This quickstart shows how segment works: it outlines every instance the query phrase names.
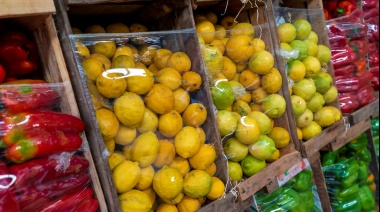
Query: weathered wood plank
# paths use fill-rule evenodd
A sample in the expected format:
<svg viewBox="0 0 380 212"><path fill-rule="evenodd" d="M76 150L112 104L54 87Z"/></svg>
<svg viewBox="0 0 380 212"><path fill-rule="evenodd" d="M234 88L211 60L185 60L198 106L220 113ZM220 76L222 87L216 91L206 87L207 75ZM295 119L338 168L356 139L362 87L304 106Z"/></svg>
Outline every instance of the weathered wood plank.
<svg viewBox="0 0 380 212"><path fill-rule="evenodd" d="M356 111L346 116L350 117L349 118L350 124L356 124L371 117L371 116L374 117L378 116L379 106L379 98L378 98L373 102L372 102Z"/></svg>
<svg viewBox="0 0 380 212"><path fill-rule="evenodd" d="M56 11L54 6L54 2L51 0L35 0L31 1L19 0L3 0L1 1L0 2L0 18L8 18L21 17L30 16L45 15L54 13Z"/></svg>
<svg viewBox="0 0 380 212"><path fill-rule="evenodd" d="M325 212L332 212L331 205L325 181L324 174L322 168L322 166L320 160L316 160L312 162L310 162L310 163L314 176L315 185L316 185L323 210ZM319 151L317 154L319 158Z"/></svg>

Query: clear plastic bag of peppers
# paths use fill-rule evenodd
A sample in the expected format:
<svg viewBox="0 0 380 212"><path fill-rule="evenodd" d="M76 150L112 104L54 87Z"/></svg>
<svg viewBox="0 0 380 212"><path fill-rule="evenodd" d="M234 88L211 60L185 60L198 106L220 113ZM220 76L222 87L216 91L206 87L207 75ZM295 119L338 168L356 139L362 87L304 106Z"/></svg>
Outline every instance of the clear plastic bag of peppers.
<svg viewBox="0 0 380 212"><path fill-rule="evenodd" d="M90 177L88 172L89 162L82 154L82 134L84 130L84 124L81 119L71 115L59 112L60 99L70 83L51 83L38 79L28 79L38 71L38 61L34 51L26 50L20 39L27 39L26 35L19 31L8 31L0 36L0 62L4 66L0 66L0 81L7 81L0 84L0 211L16 212L23 211L98 211L98 200L93 197L94 193L91 187ZM36 47L32 41L28 39L28 46Z"/></svg>
<svg viewBox="0 0 380 212"><path fill-rule="evenodd" d="M339 212L342 211L375 211L375 200L374 193L376 189L376 185L374 181L374 176L368 168L371 160L371 153L366 147L368 142L366 133L360 135L338 150L331 152L323 153L321 158L326 184L330 199L333 211Z"/></svg>
<svg viewBox="0 0 380 212"><path fill-rule="evenodd" d="M335 78L337 87L339 94L340 106L343 113L351 113L375 100L374 90L368 82L372 81L373 74L368 69L367 61L366 57L368 53L368 48L367 33L368 27L363 21L363 14L362 10L356 10L348 15L327 21L326 23L332 56L331 60L334 66Z"/></svg>

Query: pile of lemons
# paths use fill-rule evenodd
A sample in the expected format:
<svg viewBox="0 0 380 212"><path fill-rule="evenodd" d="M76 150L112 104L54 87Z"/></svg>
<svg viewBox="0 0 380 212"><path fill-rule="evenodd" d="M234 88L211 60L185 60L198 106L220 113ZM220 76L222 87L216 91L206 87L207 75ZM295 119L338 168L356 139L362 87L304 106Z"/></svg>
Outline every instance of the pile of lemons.
<svg viewBox="0 0 380 212"><path fill-rule="evenodd" d="M191 69L191 60L185 52L172 52L159 46L146 43L142 40L131 38L129 42L118 46L113 40L95 42L88 46L80 42L76 43L78 56L81 60L81 67L87 79L87 85L94 105L97 122L107 150L108 161L116 190L119 194L120 205L123 211L197 211L207 199L215 200L223 196L225 192L225 185L218 177L214 176L217 168L215 162L217 154L213 145L206 142L206 134L202 127L207 119L207 108L200 102L196 102L190 98L191 92L196 91L202 86L202 78L196 71Z"/></svg>
<svg viewBox="0 0 380 212"><path fill-rule="evenodd" d="M229 178L234 181L240 181L244 175L249 177L257 173L266 167L268 162L273 162L280 158L280 149L288 146L290 139L289 131L280 126L275 126L275 120L282 117L286 110L286 101L279 93L282 87L282 75L274 66L275 59L264 41L259 36L255 35L255 28L248 22L237 23L233 17L229 16L222 17L218 25L218 18L214 13L210 12L206 14L198 14L194 16L202 54L211 84L211 94L217 111L216 116L220 133L223 139L224 152L228 159Z"/></svg>
<svg viewBox="0 0 380 212"><path fill-rule="evenodd" d="M327 65L331 58L331 53L329 48L323 44L319 44L319 37L312 29L311 23L304 19L299 19L291 23L283 23L278 26L277 30L284 59L287 64L288 79L291 85L290 89L293 113L295 117L298 135L299 139L306 141L321 133L324 127L328 127L341 119L341 111L332 103L337 100L338 94L337 88L333 84L333 79L328 72Z"/></svg>

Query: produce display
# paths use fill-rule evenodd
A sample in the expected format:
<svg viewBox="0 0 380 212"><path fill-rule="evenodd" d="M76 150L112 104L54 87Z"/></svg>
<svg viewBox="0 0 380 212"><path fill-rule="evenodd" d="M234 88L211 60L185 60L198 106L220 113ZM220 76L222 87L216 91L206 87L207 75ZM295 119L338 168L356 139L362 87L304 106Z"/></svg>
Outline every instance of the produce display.
<svg viewBox="0 0 380 212"><path fill-rule="evenodd" d="M374 176L369 169L369 164L371 160L371 153L366 147L368 142L367 138L367 134L362 134L338 150L337 151L324 153L321 159L322 164L327 187L333 211L375 211L375 200L374 193L376 189L376 182L374 182Z"/></svg>
<svg viewBox="0 0 380 212"><path fill-rule="evenodd" d="M323 128L328 127L341 119L341 111L332 103L336 101L338 94L337 89L333 83L333 79L329 72L327 64L329 63L332 57L330 49L326 46L320 43L318 35L321 32L315 32L310 22L303 18L296 18L299 11L295 11L292 18L292 22L288 22L289 17L285 16L283 11L279 8L276 15L277 23L277 32L279 37L281 48L281 54L287 64L286 68L290 89L292 105L292 109L295 119L299 138L306 142L322 132Z"/></svg>
<svg viewBox="0 0 380 212"><path fill-rule="evenodd" d="M69 84L61 83L49 83L41 79L34 79L41 75L36 44L30 39L28 34L16 29L6 28L0 35L0 69L1 73L0 96L1 103L0 114L0 211L73 211L77 210L98 211L98 200L93 197L94 193L91 187L90 177L88 172L89 162L82 154L80 148L82 144L81 134L84 130L84 124L80 118L65 113L57 112L64 89Z"/></svg>
<svg viewBox="0 0 380 212"><path fill-rule="evenodd" d="M220 22L216 15L212 12L205 14L195 14L196 29L209 80L212 99L216 110L216 117L218 126L223 143L224 152L228 159L228 168L230 179L234 181L241 181L243 176L249 177L259 172L266 167L267 163L271 163L280 158L280 150L288 146L290 142L290 136L286 126L276 124L276 120L282 117L286 110L286 102L281 93L282 83L282 75L275 65L275 60L273 56L270 40L264 41L264 37L269 36L268 26L253 26L247 22L234 23L234 18L230 16L221 17Z"/></svg>
<svg viewBox="0 0 380 212"><path fill-rule="evenodd" d="M208 102L202 70L197 69L196 64L192 63L193 55L186 53L185 45L189 45L196 40L196 35L189 30L174 32L170 34L160 33L141 34L141 33L104 36L89 35L85 34L73 35L71 40L76 52L78 65L83 72L84 79L95 110L95 116L106 148L104 152L108 160L114 186L119 196L119 200L122 211L165 211L172 209L180 211L197 210L204 204L220 198L225 194L225 183L221 179L222 174L215 174L217 170L217 157L223 162L223 157L219 153L217 140L213 141L210 122L212 110Z"/></svg>
<svg viewBox="0 0 380 212"><path fill-rule="evenodd" d="M371 120L371 129L372 131L375 150L376 152L377 160L379 160L379 118L377 117L372 119Z"/></svg>

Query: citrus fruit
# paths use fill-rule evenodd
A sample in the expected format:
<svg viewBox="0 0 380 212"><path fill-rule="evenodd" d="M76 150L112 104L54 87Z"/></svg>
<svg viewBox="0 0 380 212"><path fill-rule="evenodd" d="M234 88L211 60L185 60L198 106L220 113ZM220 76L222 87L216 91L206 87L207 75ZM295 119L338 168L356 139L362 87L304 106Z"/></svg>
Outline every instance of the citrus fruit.
<svg viewBox="0 0 380 212"><path fill-rule="evenodd" d="M234 93L234 99L237 100L239 99L246 94L246 91L243 85L239 82L234 80L230 80L229 82L228 80L228 85L229 83Z"/></svg>
<svg viewBox="0 0 380 212"><path fill-rule="evenodd" d="M285 62L287 63L292 61L294 59L298 58L298 51L293 51L292 47L287 43L282 43L284 42L280 43L281 51L280 50L281 54L281 55L284 61Z"/></svg>
<svg viewBox="0 0 380 212"><path fill-rule="evenodd" d="M96 54L91 54L90 57L91 59L95 59L100 61L103 65L104 70L107 70L111 68L111 62L108 58L101 54L98 54L94 53Z"/></svg>
<svg viewBox="0 0 380 212"><path fill-rule="evenodd" d="M114 138L116 144L123 145L128 145L133 142L136 136L136 128L131 128L124 125L120 123L119 125L119 129L115 137Z"/></svg>
<svg viewBox="0 0 380 212"><path fill-rule="evenodd" d="M231 59L226 56L224 56L223 59L223 68L221 72L228 80L232 80L236 72L236 65Z"/></svg>
<svg viewBox="0 0 380 212"><path fill-rule="evenodd" d="M98 109L95 113L96 118L99 128L100 132L103 137L104 140L109 140L113 138L117 135L119 128L119 122L117 118L114 113L110 110L105 108L100 108L102 109Z"/></svg>
<svg viewBox="0 0 380 212"><path fill-rule="evenodd" d="M297 19L293 24L293 25L296 29L296 39L303 40L309 37L310 33L311 33L312 27L310 23L306 20L302 19Z"/></svg>
<svg viewBox="0 0 380 212"><path fill-rule="evenodd" d="M133 57L126 55L120 55L116 57L116 58L112 60L111 64L111 68L114 69L119 68L128 69L126 70L127 76L128 72L127 70L130 68L135 68L135 64L136 65ZM132 71L135 72L135 70Z"/></svg>
<svg viewBox="0 0 380 212"><path fill-rule="evenodd" d="M289 143L290 141L290 137L289 132L285 129L281 127L274 127L270 133L269 132L268 137L272 139L274 141L276 149L277 148L282 148L286 147Z"/></svg>
<svg viewBox="0 0 380 212"><path fill-rule="evenodd" d="M159 124L159 120L156 114L149 109L147 108L145 108L145 110L142 122L138 125L136 129L137 129L139 133L144 133L150 131L156 131L157 128Z"/></svg>
<svg viewBox="0 0 380 212"><path fill-rule="evenodd" d="M194 21L196 22L206 20L208 20L207 17L203 14L194 14Z"/></svg>
<svg viewBox="0 0 380 212"><path fill-rule="evenodd" d="M314 58L317 54L319 49L318 50L318 46L317 43L316 43L312 41L310 41L306 39L307 40L303 40L303 41L306 45L308 50L307 55L309 56L313 56Z"/></svg>
<svg viewBox="0 0 380 212"><path fill-rule="evenodd" d="M302 130L298 127L297 128L297 138L300 140L302 140L303 136L302 134Z"/></svg>
<svg viewBox="0 0 380 212"><path fill-rule="evenodd" d="M264 89L262 87L258 87L260 88L253 90L251 94L252 100L255 103L261 104L264 98L268 96L268 92L267 94Z"/></svg>
<svg viewBox="0 0 380 212"><path fill-rule="evenodd" d="M105 70L102 63L98 60L90 58L85 60L82 63L82 67L86 75L90 80L95 81L104 71Z"/></svg>
<svg viewBox="0 0 380 212"><path fill-rule="evenodd" d="M306 58L302 60L302 63L304 63L306 70L306 77L314 77L318 75L320 73L321 69L321 65L318 59L314 57L310 56L307 56Z"/></svg>
<svg viewBox="0 0 380 212"><path fill-rule="evenodd" d="M253 111L247 115L252 118L253 118L259 123L260 129L261 134L264 135L268 134L271 130L270 124L271 122L270 118L265 114L259 111Z"/></svg>
<svg viewBox="0 0 380 212"><path fill-rule="evenodd" d="M140 96L132 92L125 92L124 94L116 99L114 103L114 112L119 121L125 125L125 126L132 127L137 127L142 121L144 116L145 110L145 106L143 101Z"/></svg>
<svg viewBox="0 0 380 212"><path fill-rule="evenodd" d="M250 36L243 34L238 34L236 35L232 35L228 40L225 47L226 49L226 54L233 60L238 63L242 63L247 61L253 55L254 51L254 44L253 44Z"/></svg>
<svg viewBox="0 0 380 212"><path fill-rule="evenodd" d="M199 103L191 103L193 104L189 104L189 105L182 114L182 118L185 125L196 127L200 127L206 120L207 116L207 111L203 104Z"/></svg>
<svg viewBox="0 0 380 212"><path fill-rule="evenodd" d="M173 91L180 87L181 85L181 77L180 73L176 70L172 68L162 68L157 74L155 78L157 82L166 86L172 90Z"/></svg>
<svg viewBox="0 0 380 212"><path fill-rule="evenodd" d="M112 175L113 182L117 192L120 193L128 192L128 191L132 190L134 186L138 183L140 176L141 171L139 165L138 167L138 162L134 162L127 160L125 160L117 165L113 170ZM130 173L126 176L125 173Z"/></svg>
<svg viewBox="0 0 380 212"><path fill-rule="evenodd" d="M154 112L160 114L165 114L169 112L173 109L174 105L174 97L173 93L170 88L164 85L160 84L154 84L151 89L145 96L145 102L146 106Z"/></svg>
<svg viewBox="0 0 380 212"><path fill-rule="evenodd" d="M128 86L127 85L127 90L135 93L141 95L143 95L149 92L152 87L154 83L154 79L153 75L148 69L144 68L145 69L134 69L133 74L132 76L128 76L126 79Z"/></svg>
<svg viewBox="0 0 380 212"><path fill-rule="evenodd" d="M238 100L234 102L232 106L232 111L239 113L242 116L247 116L251 111L251 109L247 102L240 100Z"/></svg>
<svg viewBox="0 0 380 212"><path fill-rule="evenodd" d="M329 48L327 46L323 45L318 45L318 52L316 56L320 62L321 64L325 64L329 62L331 58L331 52Z"/></svg>
<svg viewBox="0 0 380 212"><path fill-rule="evenodd" d="M105 71L97 77L96 82L96 86L100 94L107 98L116 98L122 95L125 91L127 87L127 82L125 79L123 74L119 73L109 73Z"/></svg>
<svg viewBox="0 0 380 212"><path fill-rule="evenodd" d="M224 152L229 160L234 162L238 162L242 160L247 156L248 152L248 147L247 145L242 143L235 138L233 137L234 138L229 138L228 140L224 142L223 146Z"/></svg>
<svg viewBox="0 0 380 212"><path fill-rule="evenodd" d="M215 36L215 29L214 25L209 21L207 20L202 20L197 23L195 29L196 27L196 32L202 37L206 44L208 44L210 43L214 40Z"/></svg>
<svg viewBox="0 0 380 212"><path fill-rule="evenodd" d="M231 86L230 86L228 82L222 81L220 81L210 88L213 101L213 102L217 109L221 110L225 109L233 104L234 100L234 93Z"/></svg>
<svg viewBox="0 0 380 212"><path fill-rule="evenodd" d="M174 205L180 203L184 197L184 193L180 192L176 197L170 199L164 198L161 197L161 200L166 203L169 204L170 204Z"/></svg>
<svg viewBox="0 0 380 212"><path fill-rule="evenodd" d="M105 29L102 26L98 25L92 25L90 26L85 29L85 33L106 33Z"/></svg>
<svg viewBox="0 0 380 212"><path fill-rule="evenodd" d="M215 25L215 39L221 40L225 38L226 36L226 30L223 26L219 25Z"/></svg>
<svg viewBox="0 0 380 212"><path fill-rule="evenodd" d="M141 191L133 189L120 195L119 196L120 207L122 211L132 211L147 212L151 210L153 204L150 199L149 196Z"/></svg>
<svg viewBox="0 0 380 212"><path fill-rule="evenodd" d="M341 111L337 108L333 106L325 106L325 108L327 108L331 109L334 113L335 121L339 121L340 120L342 116Z"/></svg>
<svg viewBox="0 0 380 212"><path fill-rule="evenodd" d="M298 58L295 59L301 60L305 59L308 55L308 51L307 46L305 43L300 40L295 40L291 42L290 45L293 50L297 50L299 52L298 54Z"/></svg>
<svg viewBox="0 0 380 212"><path fill-rule="evenodd" d="M298 60L294 60L289 63L288 64L287 70L288 74L288 77L294 81L294 82L298 82L302 80L305 77L306 73L306 69L305 64Z"/></svg>
<svg viewBox="0 0 380 212"><path fill-rule="evenodd" d="M192 168L201 170L205 170L214 163L214 162L216 158L216 154L215 147L210 144L203 144L200 148L198 152L193 156L189 158L189 162Z"/></svg>
<svg viewBox="0 0 380 212"><path fill-rule="evenodd" d="M81 42L76 42L75 45L77 50L77 54L78 54L80 60L82 61L86 59L89 59L90 57L90 52L88 48Z"/></svg>
<svg viewBox="0 0 380 212"><path fill-rule="evenodd" d="M276 150L272 155L270 158L266 159L266 162L271 163L279 159L281 154L280 153L280 152L277 148Z"/></svg>
<svg viewBox="0 0 380 212"><path fill-rule="evenodd" d="M154 176L153 181L153 187L157 194L162 198L166 199L170 199L174 198L179 195L182 191L183 187L183 178L179 171L176 169L165 166L164 166L159 170L158 170Z"/></svg>
<svg viewBox="0 0 380 212"><path fill-rule="evenodd" d="M218 22L218 18L215 13L211 12L206 13L205 15L207 19L208 20L214 25Z"/></svg>
<svg viewBox="0 0 380 212"><path fill-rule="evenodd" d="M337 99L338 95L338 91L336 87L334 86L330 86L330 87L325 94L323 94L324 99L326 104L334 102Z"/></svg>
<svg viewBox="0 0 380 212"><path fill-rule="evenodd" d="M129 27L122 23L115 23L108 25L105 29L106 33L128 33L130 32Z"/></svg>
<svg viewBox="0 0 380 212"><path fill-rule="evenodd" d="M229 135L235 132L237 125L238 120L236 118L232 113L232 112L225 110L219 110L216 115L216 119L219 131L222 137Z"/></svg>
<svg viewBox="0 0 380 212"><path fill-rule="evenodd" d="M245 89L249 90L253 90L259 88L260 86L260 77L259 75L255 73L250 70L245 70L240 74L239 78L239 82L243 85Z"/></svg>
<svg viewBox="0 0 380 212"><path fill-rule="evenodd" d="M276 149L274 141L269 137L265 135L260 135L259 139L253 144L249 145L248 149L251 155L260 160L265 160L271 157L273 153L274 153Z"/></svg>
<svg viewBox="0 0 380 212"><path fill-rule="evenodd" d="M285 100L281 95L277 94L270 94L262 100L261 105L264 112L268 117L273 118L277 118L281 117L284 113L286 109L286 104Z"/></svg>
<svg viewBox="0 0 380 212"><path fill-rule="evenodd" d="M224 16L220 22L220 23L226 30L230 30L231 29L235 26L236 26L238 22L236 22L234 17L230 16Z"/></svg>
<svg viewBox="0 0 380 212"><path fill-rule="evenodd" d="M159 150L156 158L153 164L155 167L160 168L164 165L168 165L168 166L172 163L174 159L176 154L174 144L165 139L166 140L159 140Z"/></svg>
<svg viewBox="0 0 380 212"><path fill-rule="evenodd" d="M173 110L178 111L176 112L181 113L186 109L190 102L190 97L189 93L185 90L181 88L179 88L173 92L174 100L174 105Z"/></svg>
<svg viewBox="0 0 380 212"><path fill-rule="evenodd" d="M175 157L171 164L170 163L169 167L177 169L184 178L189 171L190 169L190 166L188 160L179 156Z"/></svg>
<svg viewBox="0 0 380 212"><path fill-rule="evenodd" d="M283 23L278 26L277 31L278 37L279 35L280 42L285 43L289 43L293 41L296 37L296 29L292 24L288 23Z"/></svg>
<svg viewBox="0 0 380 212"><path fill-rule="evenodd" d="M223 55L225 52L225 43L224 45L223 41L216 39L214 39L210 44L217 47L221 52Z"/></svg>
<svg viewBox="0 0 380 212"><path fill-rule="evenodd" d="M325 103L325 101L323 97L320 93L316 92L314 96L309 100L306 103L307 108L313 112L317 112L318 111L322 108Z"/></svg>
<svg viewBox="0 0 380 212"><path fill-rule="evenodd" d="M292 95L291 97L292 105L292 109L294 116L298 117L298 116L302 115L305 111L307 107L306 105L306 101L302 98L296 95Z"/></svg>
<svg viewBox="0 0 380 212"><path fill-rule="evenodd" d="M201 204L199 200L196 198L192 198L188 196L185 195L181 201L177 204L177 207L179 212L187 212L196 211L201 208Z"/></svg>
<svg viewBox="0 0 380 212"><path fill-rule="evenodd" d="M221 198L224 194L225 190L225 186L223 182L218 178L216 177L212 177L212 184L210 192L206 195L207 198L211 200L215 200Z"/></svg>
<svg viewBox="0 0 380 212"><path fill-rule="evenodd" d="M314 121L317 123L322 127L327 127L335 123L335 117L336 115L334 110L332 108L334 107L324 107L322 108L314 114Z"/></svg>
<svg viewBox="0 0 380 212"><path fill-rule="evenodd" d="M178 212L177 206L175 205L173 205L165 203L161 203L157 208L155 211L158 212Z"/></svg>
<svg viewBox="0 0 380 212"><path fill-rule="evenodd" d="M167 62L167 67L172 68L178 71L181 75L185 73L186 72L190 71L191 67L191 61L189 57L186 53L182 52L174 52L169 58Z"/></svg>
<svg viewBox="0 0 380 212"><path fill-rule="evenodd" d="M313 31L312 30L307 38L307 40L311 41L317 44L318 44L318 39L319 41L318 35Z"/></svg>
<svg viewBox="0 0 380 212"><path fill-rule="evenodd" d="M107 158L109 156L114 152L115 148L115 143L114 139L109 139L111 140L104 141L104 144L108 152L107 154Z"/></svg>
<svg viewBox="0 0 380 212"><path fill-rule="evenodd" d="M126 160L125 156L121 153L117 152L113 152L108 158L108 162L111 172L114 168L115 167L122 162Z"/></svg>
<svg viewBox="0 0 380 212"><path fill-rule="evenodd" d="M258 38L253 38L252 41L254 48L254 52L260 51L261 50L265 50L266 47L265 43L262 39Z"/></svg>
<svg viewBox="0 0 380 212"><path fill-rule="evenodd" d="M175 136L174 140L174 144L178 155L184 158L188 158L193 156L199 151L200 145L200 139L197 131L194 127L188 126L186 126L181 129L181 131Z"/></svg>
<svg viewBox="0 0 380 212"><path fill-rule="evenodd" d="M264 160L260 160L256 158L250 154L248 154L246 158L243 159L240 163L244 174L249 177L257 173L266 167L266 161Z"/></svg>
<svg viewBox="0 0 380 212"><path fill-rule="evenodd" d="M107 57L107 58L111 58L114 54L116 50L116 45L114 41L101 41L103 42L98 42L93 45L92 48L92 53L98 53L103 55Z"/></svg>
<svg viewBox="0 0 380 212"><path fill-rule="evenodd" d="M313 77L313 81L314 81L316 87L316 91L321 94L323 95L324 94L330 89L333 79L332 78L328 73L324 72L320 72L317 76Z"/></svg>
<svg viewBox="0 0 380 212"><path fill-rule="evenodd" d="M261 87L268 93L275 93L279 91L281 89L282 85L282 77L280 73L276 68L272 68L269 72L269 73L263 75L261 79Z"/></svg>
<svg viewBox="0 0 380 212"><path fill-rule="evenodd" d="M242 96L239 100L243 101L247 103L250 103L251 101L251 93L250 92L246 92L246 94Z"/></svg>
<svg viewBox="0 0 380 212"><path fill-rule="evenodd" d="M217 170L217 168L215 162L213 163L208 167L204 170L211 176L214 176Z"/></svg>
<svg viewBox="0 0 380 212"><path fill-rule="evenodd" d="M312 121L309 126L302 128L302 130L303 140L306 141L314 137L322 132L322 127L317 123L313 121Z"/></svg>
<svg viewBox="0 0 380 212"><path fill-rule="evenodd" d="M154 168L150 165L148 166L140 169L140 177L138 182L134 188L141 191L147 189L152 185L153 179L155 172Z"/></svg>
<svg viewBox="0 0 380 212"><path fill-rule="evenodd" d="M155 53L153 57L153 61L156 67L160 70L166 67L167 63L167 62L169 58L172 54L172 52L170 50L166 49L158 49Z"/></svg>
<svg viewBox="0 0 380 212"><path fill-rule="evenodd" d="M140 57L140 62L147 66L151 65L153 62L153 58L155 54L156 50L157 52L158 47L154 45L144 44L140 46L139 46L138 50Z"/></svg>
<svg viewBox="0 0 380 212"><path fill-rule="evenodd" d="M182 88L183 88L187 91L195 91L199 89L202 83L202 79L200 75L200 74L197 73L193 71L188 71L190 72L185 72L182 76L181 80L181 84Z"/></svg>
<svg viewBox="0 0 380 212"><path fill-rule="evenodd" d="M223 68L223 55L219 48L217 46L211 45L204 45L202 46L201 47L201 51L202 55L206 68L207 72L209 76L213 76L219 73L220 73Z"/></svg>
<svg viewBox="0 0 380 212"><path fill-rule="evenodd" d="M309 126L310 124L313 120L313 112L311 110L307 109L306 109L304 113L301 115L297 117L296 118L296 126L300 128L303 128Z"/></svg>
<svg viewBox="0 0 380 212"><path fill-rule="evenodd" d="M309 100L313 97L316 92L316 87L313 81L309 79L302 79L302 80L294 84L292 88L293 92L293 94L299 96L305 100L305 101Z"/></svg>
<svg viewBox="0 0 380 212"><path fill-rule="evenodd" d="M253 37L255 32L254 27L253 28L252 24L245 22L240 22L232 28L230 32L232 36L233 35L238 35L243 34L249 36L249 37Z"/></svg>
<svg viewBox="0 0 380 212"><path fill-rule="evenodd" d="M155 160L157 156L159 149L159 142L157 137L154 133L150 131L150 132L143 133L138 136L132 144L131 155L131 159L139 163L139 166L143 168L148 166L152 164Z"/></svg>
<svg viewBox="0 0 380 212"><path fill-rule="evenodd" d="M133 52L131 48L127 46L121 46L117 47L113 56L112 55L112 60L113 60L117 57L121 55L125 55L129 56L133 58Z"/></svg>
<svg viewBox="0 0 380 212"><path fill-rule="evenodd" d="M123 148L123 155L124 155L126 160L131 160L131 155L132 145L125 145Z"/></svg>
<svg viewBox="0 0 380 212"><path fill-rule="evenodd" d="M147 189L141 191L146 194L150 199L153 205L155 205L154 203L156 202L155 199L156 201L156 196L157 196L152 186ZM156 206L152 206L154 207Z"/></svg>
<svg viewBox="0 0 380 212"><path fill-rule="evenodd" d="M240 120L238 120L237 128L235 132L236 137L241 143L249 145L255 143L258 139L260 135L260 128L259 124L256 120L252 118L247 116L243 116Z"/></svg>
<svg viewBox="0 0 380 212"><path fill-rule="evenodd" d="M191 170L185 177L183 183L183 192L188 196L194 198L200 198L205 196L210 192L212 185L212 179L211 177L206 171L202 170Z"/></svg>
<svg viewBox="0 0 380 212"><path fill-rule="evenodd" d="M168 138L173 137L179 132L182 128L183 123L181 115L176 111L174 110L169 111L171 112L161 115L158 119L158 129L160 133L164 136Z"/></svg>
<svg viewBox="0 0 380 212"><path fill-rule="evenodd" d="M249 67L254 73L259 74L266 74L270 72L274 65L274 59L273 55L269 52L265 50L261 50L256 52L255 52L249 60Z"/></svg>

